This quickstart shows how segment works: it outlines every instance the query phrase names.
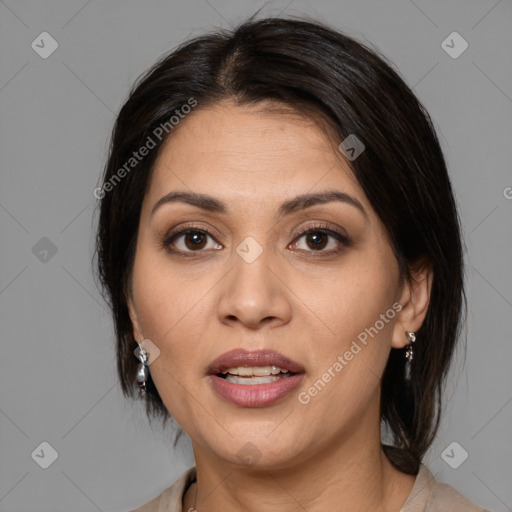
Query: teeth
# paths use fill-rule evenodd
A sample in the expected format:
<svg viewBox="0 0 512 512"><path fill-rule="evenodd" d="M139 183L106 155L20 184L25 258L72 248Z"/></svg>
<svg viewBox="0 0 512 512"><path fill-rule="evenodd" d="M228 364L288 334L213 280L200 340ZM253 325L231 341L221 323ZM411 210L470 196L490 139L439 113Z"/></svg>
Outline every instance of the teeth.
<svg viewBox="0 0 512 512"><path fill-rule="evenodd" d="M253 376L260 377L268 376L273 375L277 375L281 373L288 373L288 370L275 366L267 366L263 367L232 367L220 373L225 374L229 374L238 376L249 377Z"/></svg>
<svg viewBox="0 0 512 512"><path fill-rule="evenodd" d="M236 384L249 385L262 384L266 384L290 377L290 375L280 375L282 376L272 375L260 377L244 377L232 375L229 372L226 376L226 380L231 383Z"/></svg>

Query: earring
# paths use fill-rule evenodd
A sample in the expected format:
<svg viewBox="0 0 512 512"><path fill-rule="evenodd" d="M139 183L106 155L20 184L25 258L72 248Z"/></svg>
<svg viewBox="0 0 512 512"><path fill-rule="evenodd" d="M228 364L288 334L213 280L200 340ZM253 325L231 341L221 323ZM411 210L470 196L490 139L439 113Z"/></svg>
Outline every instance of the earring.
<svg viewBox="0 0 512 512"><path fill-rule="evenodd" d="M139 394L141 398L144 398L146 391L146 381L148 377L148 367L147 369L148 354L144 348L140 345L140 350L137 357L140 361L137 371L137 375L136 377L137 383L139 390Z"/></svg>
<svg viewBox="0 0 512 512"><path fill-rule="evenodd" d="M406 350L405 355L406 360L405 369L405 378L406 382L410 382L411 378L411 366L412 366L411 362L414 356L413 349L413 344L416 340L416 336L414 332L407 332L406 330L406 334L410 342Z"/></svg>

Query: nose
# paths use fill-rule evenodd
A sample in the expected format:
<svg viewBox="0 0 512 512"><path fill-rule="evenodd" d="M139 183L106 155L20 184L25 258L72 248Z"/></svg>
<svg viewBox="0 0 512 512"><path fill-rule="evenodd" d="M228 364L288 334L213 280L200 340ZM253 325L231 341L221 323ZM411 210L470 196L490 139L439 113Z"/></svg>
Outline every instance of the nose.
<svg viewBox="0 0 512 512"><path fill-rule="evenodd" d="M291 299L292 293L286 283L285 272L279 262L279 258L272 258L269 251L265 250L253 261L248 261L234 252L233 259L234 267L222 282L218 307L219 320L223 323L233 326L239 323L252 330L268 326L277 327L290 322L292 310Z"/></svg>

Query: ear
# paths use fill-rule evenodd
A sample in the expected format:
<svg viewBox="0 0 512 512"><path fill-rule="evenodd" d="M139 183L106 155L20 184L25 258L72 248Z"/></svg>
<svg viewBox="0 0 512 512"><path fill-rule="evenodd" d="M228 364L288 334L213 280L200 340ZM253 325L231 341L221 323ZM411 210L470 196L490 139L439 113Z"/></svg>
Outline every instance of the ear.
<svg viewBox="0 0 512 512"><path fill-rule="evenodd" d="M132 325L134 338L140 345L145 338L143 334L142 335L142 330L133 299L130 295L127 300L127 304Z"/></svg>
<svg viewBox="0 0 512 512"><path fill-rule="evenodd" d="M407 331L417 332L421 326L427 313L430 298L433 279L433 270L429 263L423 262L411 269L411 280L404 279L400 297L398 301L402 308L397 314L393 332L391 344L393 348L403 348L409 344L409 341L406 334Z"/></svg>

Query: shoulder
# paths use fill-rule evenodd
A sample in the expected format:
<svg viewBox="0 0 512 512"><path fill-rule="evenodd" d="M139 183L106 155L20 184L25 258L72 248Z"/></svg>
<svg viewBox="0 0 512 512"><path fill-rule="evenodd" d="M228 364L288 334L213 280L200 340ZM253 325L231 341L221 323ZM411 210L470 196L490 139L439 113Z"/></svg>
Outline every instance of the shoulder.
<svg viewBox="0 0 512 512"><path fill-rule="evenodd" d="M426 512L448 511L453 512L489 512L466 499L465 497L452 487L443 483L437 482L430 498Z"/></svg>
<svg viewBox="0 0 512 512"><path fill-rule="evenodd" d="M408 498L399 512L489 512L471 502L455 489L451 486L437 481L434 476L424 464L421 464L415 483Z"/></svg>
<svg viewBox="0 0 512 512"><path fill-rule="evenodd" d="M129 511L132 512L182 512L182 498L185 491L190 484L195 480L196 474L196 468L193 466L185 471L174 483L157 496L150 501L136 509Z"/></svg>

